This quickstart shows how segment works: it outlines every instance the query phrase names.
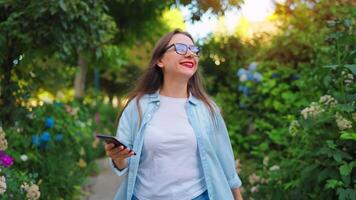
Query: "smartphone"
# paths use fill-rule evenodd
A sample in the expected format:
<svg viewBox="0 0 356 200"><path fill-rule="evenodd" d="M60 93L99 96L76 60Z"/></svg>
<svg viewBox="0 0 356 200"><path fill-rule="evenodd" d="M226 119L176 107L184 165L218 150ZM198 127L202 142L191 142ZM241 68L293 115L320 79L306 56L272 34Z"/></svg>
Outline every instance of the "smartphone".
<svg viewBox="0 0 356 200"><path fill-rule="evenodd" d="M121 145L125 148L123 149L129 148L121 142L116 138L113 136L107 135L103 135L97 134L96 137L100 139L103 139L107 144L112 143L116 146L113 147L117 147ZM133 150L129 150L131 151L135 154L133 155L136 155L135 151L134 153Z"/></svg>

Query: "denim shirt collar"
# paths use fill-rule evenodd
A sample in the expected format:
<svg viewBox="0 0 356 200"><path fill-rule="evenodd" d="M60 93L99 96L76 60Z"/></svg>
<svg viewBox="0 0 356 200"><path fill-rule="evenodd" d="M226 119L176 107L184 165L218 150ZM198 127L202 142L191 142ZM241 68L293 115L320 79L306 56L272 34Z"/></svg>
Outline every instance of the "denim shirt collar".
<svg viewBox="0 0 356 200"><path fill-rule="evenodd" d="M149 100L150 104L152 102L160 102L160 99L159 94L160 90L157 90L157 91L153 93L148 95L149 96ZM199 101L195 96L194 97L190 91L189 93L188 102L194 105L197 105Z"/></svg>

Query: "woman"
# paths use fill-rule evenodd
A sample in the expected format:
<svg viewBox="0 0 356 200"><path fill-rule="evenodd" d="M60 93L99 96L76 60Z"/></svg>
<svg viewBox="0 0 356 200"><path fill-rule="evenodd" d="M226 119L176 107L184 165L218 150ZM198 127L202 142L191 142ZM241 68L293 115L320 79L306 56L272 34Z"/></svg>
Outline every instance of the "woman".
<svg viewBox="0 0 356 200"><path fill-rule="evenodd" d="M126 145L128 149L122 147L114 148L112 144L106 144L105 149L107 154L110 158L110 164L117 175L124 176L123 180L117 193L115 199L120 200L203 200L207 199L214 200L242 200L240 192L241 181L236 172L233 154L227 130L224 122L217 107L204 91L199 75L197 71L199 48L195 46L191 35L178 29L162 37L157 44L155 48L147 70L131 95L120 117L117 133L118 139Z"/></svg>

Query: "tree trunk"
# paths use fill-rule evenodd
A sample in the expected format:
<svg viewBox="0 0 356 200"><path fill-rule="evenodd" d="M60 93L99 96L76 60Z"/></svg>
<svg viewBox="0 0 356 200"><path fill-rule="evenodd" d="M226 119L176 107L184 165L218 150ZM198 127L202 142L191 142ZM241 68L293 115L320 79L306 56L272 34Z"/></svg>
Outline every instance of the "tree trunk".
<svg viewBox="0 0 356 200"><path fill-rule="evenodd" d="M88 68L87 64L84 58L80 55L79 54L78 61L78 69L75 78L74 86L75 90L75 97L76 99L80 99L83 98L84 94L85 86L85 81Z"/></svg>
<svg viewBox="0 0 356 200"><path fill-rule="evenodd" d="M3 75L3 79L1 80L0 87L0 106L1 110L0 115L0 119L3 124L12 124L10 123L14 121L14 114L15 100L13 93L14 88L15 88L14 84L11 80L11 76L13 69L13 59L11 53L6 56L6 57L1 67L2 69Z"/></svg>

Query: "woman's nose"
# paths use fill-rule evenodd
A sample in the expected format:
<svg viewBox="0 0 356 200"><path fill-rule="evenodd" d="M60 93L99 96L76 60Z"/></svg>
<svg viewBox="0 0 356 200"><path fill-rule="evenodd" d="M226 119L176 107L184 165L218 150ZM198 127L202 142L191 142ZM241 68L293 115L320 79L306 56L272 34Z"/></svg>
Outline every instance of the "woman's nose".
<svg viewBox="0 0 356 200"><path fill-rule="evenodd" d="M185 57L196 57L198 56L194 53L189 49L188 48L186 55L185 53Z"/></svg>

